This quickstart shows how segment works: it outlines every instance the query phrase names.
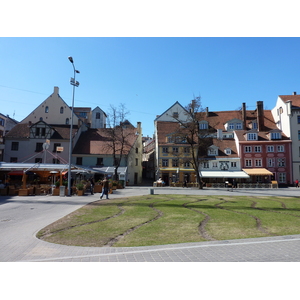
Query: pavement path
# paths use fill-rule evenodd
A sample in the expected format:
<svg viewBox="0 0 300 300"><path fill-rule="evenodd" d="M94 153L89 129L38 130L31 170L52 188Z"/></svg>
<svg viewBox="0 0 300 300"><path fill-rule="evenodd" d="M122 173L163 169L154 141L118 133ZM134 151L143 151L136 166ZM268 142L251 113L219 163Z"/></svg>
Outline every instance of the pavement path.
<svg viewBox="0 0 300 300"><path fill-rule="evenodd" d="M261 238L203 242L195 243L140 247L85 247L67 246L49 243L36 238L36 234L39 230L57 220L88 203L99 200L99 194L67 197L51 196L15 196L11 197L5 196L0 196L0 262L35 262L54 262L58 261L69 262L296 262L300 261L300 235L282 236ZM201 190L190 188L176 188L166 187L162 188L140 187L126 187L125 189L114 191L110 198L129 197L139 195L148 195L153 188L154 194L211 195L253 195L262 196L266 195L283 196L300 196L300 189L295 188L269 189L205 189Z"/></svg>

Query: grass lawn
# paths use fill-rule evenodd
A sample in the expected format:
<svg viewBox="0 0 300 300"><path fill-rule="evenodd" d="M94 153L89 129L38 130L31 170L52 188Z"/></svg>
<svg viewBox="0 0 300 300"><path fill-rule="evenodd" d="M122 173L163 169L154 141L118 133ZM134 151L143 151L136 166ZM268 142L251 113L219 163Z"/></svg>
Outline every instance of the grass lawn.
<svg viewBox="0 0 300 300"><path fill-rule="evenodd" d="M108 200L102 200L89 204L59 220L43 229L37 234L38 238L49 242L67 245L105 247L109 246L120 247L143 246L205 241L212 240L219 240L249 238L268 236L298 234L300 233L300 198L282 197L214 196L184 195L148 195Z"/></svg>

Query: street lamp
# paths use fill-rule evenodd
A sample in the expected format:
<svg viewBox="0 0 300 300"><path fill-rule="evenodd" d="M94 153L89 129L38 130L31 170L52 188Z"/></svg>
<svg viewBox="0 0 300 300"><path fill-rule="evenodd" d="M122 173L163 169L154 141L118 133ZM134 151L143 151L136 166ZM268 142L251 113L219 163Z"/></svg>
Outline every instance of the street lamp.
<svg viewBox="0 0 300 300"><path fill-rule="evenodd" d="M74 103L75 87L78 87L80 82L76 81L76 76L75 78L76 73L80 73L79 71L75 69L73 58L71 56L67 58L69 59L69 60L72 64L74 72L74 78L71 78L70 80L70 84L73 85L72 105L71 110L71 117L70 134L69 153L69 157L68 176L68 196L71 196L71 168L72 150L72 141L73 133L72 135L73 127L73 119Z"/></svg>

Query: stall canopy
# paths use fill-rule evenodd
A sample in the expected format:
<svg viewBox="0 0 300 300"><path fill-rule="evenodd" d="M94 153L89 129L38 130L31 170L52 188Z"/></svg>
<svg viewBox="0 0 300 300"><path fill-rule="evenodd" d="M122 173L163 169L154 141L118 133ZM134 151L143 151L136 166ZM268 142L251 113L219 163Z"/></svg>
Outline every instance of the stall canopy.
<svg viewBox="0 0 300 300"><path fill-rule="evenodd" d="M242 170L248 174L248 175L253 176L257 175L258 176L266 176L273 175L273 173L268 170L264 168L250 168L248 169L244 169Z"/></svg>
<svg viewBox="0 0 300 300"><path fill-rule="evenodd" d="M246 173L243 171L202 171L202 170L199 172L200 176L200 177L207 178L249 178L250 176Z"/></svg>
<svg viewBox="0 0 300 300"><path fill-rule="evenodd" d="M15 175L22 175L23 171L33 171L31 172L40 171L49 171L47 172L56 171L67 172L68 170L69 165L67 164L51 164L35 163L37 164L31 163L10 163L0 162L0 171L6 171L10 172ZM74 171L78 171L83 170L87 172L94 173L106 173L105 171L97 170L89 167L74 165L72 165L71 169L72 173Z"/></svg>

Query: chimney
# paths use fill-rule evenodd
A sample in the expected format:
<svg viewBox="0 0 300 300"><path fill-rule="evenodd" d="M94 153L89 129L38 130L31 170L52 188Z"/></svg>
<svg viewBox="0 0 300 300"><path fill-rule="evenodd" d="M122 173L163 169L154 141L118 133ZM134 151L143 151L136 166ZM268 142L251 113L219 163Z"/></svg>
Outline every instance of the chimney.
<svg viewBox="0 0 300 300"><path fill-rule="evenodd" d="M137 122L137 133L141 135L142 131L141 124L141 122Z"/></svg>
<svg viewBox="0 0 300 300"><path fill-rule="evenodd" d="M257 119L258 127L258 131L263 131L264 129L264 114L263 105L263 101L257 101Z"/></svg>
<svg viewBox="0 0 300 300"><path fill-rule="evenodd" d="M206 116L209 117L209 109L210 108L206 107Z"/></svg>
<svg viewBox="0 0 300 300"><path fill-rule="evenodd" d="M54 90L54 94L59 94L59 87L56 87L55 85Z"/></svg>
<svg viewBox="0 0 300 300"><path fill-rule="evenodd" d="M242 103L242 116L243 126L243 130L246 130L246 103Z"/></svg>
<svg viewBox="0 0 300 300"><path fill-rule="evenodd" d="M297 95L297 92L293 92L293 95Z"/></svg>

